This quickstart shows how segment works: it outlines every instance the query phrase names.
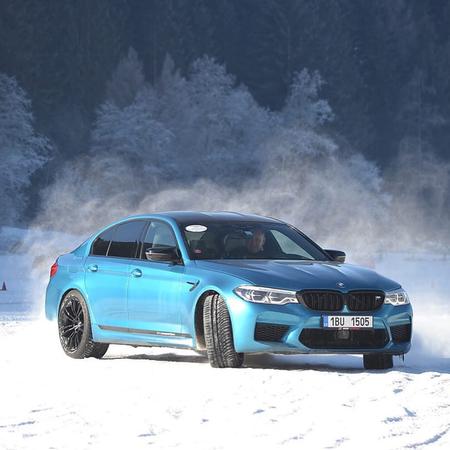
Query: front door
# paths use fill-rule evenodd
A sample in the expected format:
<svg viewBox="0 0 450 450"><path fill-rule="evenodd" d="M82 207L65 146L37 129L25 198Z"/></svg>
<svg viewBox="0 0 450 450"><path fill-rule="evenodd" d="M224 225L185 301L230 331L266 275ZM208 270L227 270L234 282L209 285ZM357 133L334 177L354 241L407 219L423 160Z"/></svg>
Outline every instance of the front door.
<svg viewBox="0 0 450 450"><path fill-rule="evenodd" d="M170 224L155 220L149 223L143 242L140 260L133 261L130 267L130 276L128 290L128 305L130 328L137 331L142 330L143 334L159 336L169 335L180 336L180 295L181 281L185 268L182 264L150 261L145 258L145 251L150 248L159 247L170 247L177 246L176 238Z"/></svg>

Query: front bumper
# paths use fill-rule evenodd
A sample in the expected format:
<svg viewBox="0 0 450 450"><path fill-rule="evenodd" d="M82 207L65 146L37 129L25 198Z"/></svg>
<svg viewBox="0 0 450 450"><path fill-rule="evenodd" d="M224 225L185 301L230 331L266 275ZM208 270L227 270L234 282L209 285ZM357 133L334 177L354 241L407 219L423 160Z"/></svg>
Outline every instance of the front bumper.
<svg viewBox="0 0 450 450"><path fill-rule="evenodd" d="M413 312L411 305L395 306L384 304L377 310L368 312L350 312L345 307L342 311L330 313L312 310L301 304L273 305L249 303L233 295L227 302L230 312L233 329L234 344L237 352L251 353L266 352L295 353L346 353L359 354L374 353L405 354L410 350ZM322 328L322 315L373 315L373 332L359 332L340 333L338 339L335 331ZM264 329L264 324L276 325L279 329L273 328L277 341L267 341L259 340L261 335L259 331L255 334L255 328ZM406 329L411 330L408 337L401 333Z"/></svg>

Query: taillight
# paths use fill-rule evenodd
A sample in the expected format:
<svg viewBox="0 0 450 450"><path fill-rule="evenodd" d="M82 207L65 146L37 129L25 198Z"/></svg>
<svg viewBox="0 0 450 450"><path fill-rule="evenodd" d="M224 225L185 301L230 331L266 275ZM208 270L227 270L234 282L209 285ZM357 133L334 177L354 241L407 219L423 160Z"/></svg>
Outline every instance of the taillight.
<svg viewBox="0 0 450 450"><path fill-rule="evenodd" d="M50 271L50 278L54 276L57 272L58 268L58 264L56 260L55 263L51 266Z"/></svg>

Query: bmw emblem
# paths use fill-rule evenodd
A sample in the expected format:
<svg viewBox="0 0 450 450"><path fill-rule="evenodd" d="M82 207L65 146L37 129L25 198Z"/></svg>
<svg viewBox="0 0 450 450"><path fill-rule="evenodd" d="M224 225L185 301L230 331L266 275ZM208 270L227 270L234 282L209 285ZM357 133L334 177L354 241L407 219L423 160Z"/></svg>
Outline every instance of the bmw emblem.
<svg viewBox="0 0 450 450"><path fill-rule="evenodd" d="M345 287L344 283L343 282L339 282L338 281L337 286L341 288Z"/></svg>

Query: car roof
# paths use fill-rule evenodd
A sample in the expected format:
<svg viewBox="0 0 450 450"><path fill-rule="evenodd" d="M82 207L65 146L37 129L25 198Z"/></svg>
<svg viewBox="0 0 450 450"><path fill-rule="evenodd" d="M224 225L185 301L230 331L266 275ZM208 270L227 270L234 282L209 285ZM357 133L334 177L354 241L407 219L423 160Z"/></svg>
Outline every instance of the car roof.
<svg viewBox="0 0 450 450"><path fill-rule="evenodd" d="M273 222L280 223L281 221L276 219L254 214L247 214L229 211L216 211L212 212L206 211L170 211L165 212L136 216L135 217L141 217L155 218L159 217L170 218L174 220L178 223L187 223L218 222Z"/></svg>

